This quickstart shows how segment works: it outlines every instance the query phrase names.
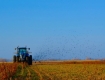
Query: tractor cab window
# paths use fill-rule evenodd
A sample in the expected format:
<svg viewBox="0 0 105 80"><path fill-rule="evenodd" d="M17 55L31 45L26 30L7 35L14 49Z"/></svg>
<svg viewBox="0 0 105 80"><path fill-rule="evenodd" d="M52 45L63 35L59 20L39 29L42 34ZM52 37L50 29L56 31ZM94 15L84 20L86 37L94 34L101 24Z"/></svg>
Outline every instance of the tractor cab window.
<svg viewBox="0 0 105 80"><path fill-rule="evenodd" d="M26 48L21 48L23 49L19 49L19 53L26 53Z"/></svg>

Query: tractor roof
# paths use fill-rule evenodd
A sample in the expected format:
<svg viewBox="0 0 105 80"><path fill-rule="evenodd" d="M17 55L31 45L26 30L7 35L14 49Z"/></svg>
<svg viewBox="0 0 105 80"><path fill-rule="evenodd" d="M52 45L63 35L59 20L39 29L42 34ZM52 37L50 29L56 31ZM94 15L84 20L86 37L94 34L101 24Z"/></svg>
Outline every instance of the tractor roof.
<svg viewBox="0 0 105 80"><path fill-rule="evenodd" d="M22 49L27 47L16 47L20 49L21 48Z"/></svg>

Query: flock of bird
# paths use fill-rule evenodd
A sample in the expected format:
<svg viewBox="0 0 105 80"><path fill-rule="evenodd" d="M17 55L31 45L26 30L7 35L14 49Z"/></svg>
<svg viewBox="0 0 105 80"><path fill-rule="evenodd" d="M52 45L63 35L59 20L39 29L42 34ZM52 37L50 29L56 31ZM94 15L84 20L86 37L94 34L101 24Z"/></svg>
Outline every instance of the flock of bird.
<svg viewBox="0 0 105 80"><path fill-rule="evenodd" d="M44 60L48 59L46 60L54 59L58 59L56 60L61 59L70 59L68 60L73 59L80 59L93 58L95 59L100 58L101 53L102 54L101 50L101 46L103 46L103 44L101 43L97 43L97 41L95 41L90 38L86 36L87 37L82 37L72 36L71 38L69 37L63 37L65 36L61 37L57 38L58 37L52 38L48 38L44 41L45 45L44 43L41 47L37 47L40 48L36 51L38 52L35 52L35 59L38 60Z"/></svg>

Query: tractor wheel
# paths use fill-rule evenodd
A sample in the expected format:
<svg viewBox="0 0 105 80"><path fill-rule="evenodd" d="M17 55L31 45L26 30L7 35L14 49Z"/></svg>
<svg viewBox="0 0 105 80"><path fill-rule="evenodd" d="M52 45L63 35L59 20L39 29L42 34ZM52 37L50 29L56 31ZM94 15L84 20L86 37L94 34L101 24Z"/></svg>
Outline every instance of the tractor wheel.
<svg viewBox="0 0 105 80"><path fill-rule="evenodd" d="M32 55L30 55L29 58L28 64L31 65L32 65Z"/></svg>
<svg viewBox="0 0 105 80"><path fill-rule="evenodd" d="M14 64L16 61L16 56L14 54L13 59Z"/></svg>
<svg viewBox="0 0 105 80"><path fill-rule="evenodd" d="M16 57L16 62L19 62L19 56Z"/></svg>

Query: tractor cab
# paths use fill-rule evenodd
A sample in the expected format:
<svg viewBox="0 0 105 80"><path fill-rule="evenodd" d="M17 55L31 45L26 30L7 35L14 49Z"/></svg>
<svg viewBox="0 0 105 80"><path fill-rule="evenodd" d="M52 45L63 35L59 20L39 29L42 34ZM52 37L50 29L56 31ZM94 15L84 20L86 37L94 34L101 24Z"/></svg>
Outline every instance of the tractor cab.
<svg viewBox="0 0 105 80"><path fill-rule="evenodd" d="M30 65L32 65L32 55L29 55L30 51L29 53L30 48L24 47L17 47L16 49L15 47L16 53L17 54L13 56L13 62L26 62Z"/></svg>
<svg viewBox="0 0 105 80"><path fill-rule="evenodd" d="M22 56L20 57L24 58L29 56L27 49L28 48L18 48L17 52L17 56Z"/></svg>

